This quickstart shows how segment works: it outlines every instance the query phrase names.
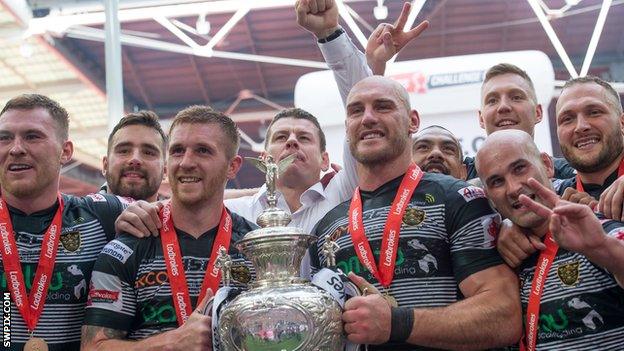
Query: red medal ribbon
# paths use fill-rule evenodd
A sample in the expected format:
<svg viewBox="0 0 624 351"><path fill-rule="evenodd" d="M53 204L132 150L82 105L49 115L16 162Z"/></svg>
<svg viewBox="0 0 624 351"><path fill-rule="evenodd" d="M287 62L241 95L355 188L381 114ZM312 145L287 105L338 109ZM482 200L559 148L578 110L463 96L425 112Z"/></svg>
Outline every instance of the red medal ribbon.
<svg viewBox="0 0 624 351"><path fill-rule="evenodd" d="M7 280L7 284L14 302L25 322L30 332L34 330L42 313L48 290L52 277L53 270L56 258L62 223L63 202L60 192L57 196L59 206L50 225L44 235L38 264L29 295L26 294L26 288L15 238L9 211L4 200L0 198L0 234L2 245L2 250L1 254Z"/></svg>
<svg viewBox="0 0 624 351"><path fill-rule="evenodd" d="M393 278L397 253L399 244L399 237L402 218L414 191L418 185L423 175L421 169L415 164L411 164L403 178L392 204L384 227L381 250L379 260L379 265L376 264L370 245L365 233L362 219L363 213L359 187L356 187L350 206L349 213L349 231L351 235L355 250L360 261L385 288L389 288Z"/></svg>
<svg viewBox="0 0 624 351"><path fill-rule="evenodd" d="M553 240L550 231L545 236L544 242L547 247L540 253L535 270L528 302L527 313L525 324L525 340L522 340L520 347L521 351L534 351L535 349L538 330L540 303L548 274L559 247L557 243Z"/></svg>
<svg viewBox="0 0 624 351"><path fill-rule="evenodd" d="M192 310L182 258L180 247L171 216L171 205L168 201L164 206L160 213L162 223L162 227L160 230L162 249L172 293L177 319L180 326L184 324L192 312ZM215 265L221 246L229 251L232 232L232 218L223 206L218 231L212 249L211 254L197 301L198 305L205 296L208 287L215 293L219 285L220 271Z"/></svg>
<svg viewBox="0 0 624 351"><path fill-rule="evenodd" d="M580 192L585 192L583 185L580 178L578 174L576 176L576 190ZM618 178L624 175L624 157L623 157L620 162L618 169Z"/></svg>

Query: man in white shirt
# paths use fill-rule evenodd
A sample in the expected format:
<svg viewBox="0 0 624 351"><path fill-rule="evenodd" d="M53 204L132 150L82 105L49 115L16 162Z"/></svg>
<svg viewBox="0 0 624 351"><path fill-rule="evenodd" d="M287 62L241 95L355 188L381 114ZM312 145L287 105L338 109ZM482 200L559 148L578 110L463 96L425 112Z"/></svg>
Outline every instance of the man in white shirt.
<svg viewBox="0 0 624 351"><path fill-rule="evenodd" d="M302 109L294 108L284 110L276 115L267 130L264 155L271 155L276 163L292 154L297 154L296 159L276 181L278 206L292 215L291 226L298 226L310 233L316 223L330 210L340 203L350 198L357 183L355 172L355 162L345 144L343 148L344 162L344 169L338 172L324 185L320 180L321 171L327 171L329 167L329 158L326 148L325 136L316 118ZM255 222L257 218L267 206L267 190L264 184L255 195L225 200L225 205L232 211L244 217L250 221Z"/></svg>

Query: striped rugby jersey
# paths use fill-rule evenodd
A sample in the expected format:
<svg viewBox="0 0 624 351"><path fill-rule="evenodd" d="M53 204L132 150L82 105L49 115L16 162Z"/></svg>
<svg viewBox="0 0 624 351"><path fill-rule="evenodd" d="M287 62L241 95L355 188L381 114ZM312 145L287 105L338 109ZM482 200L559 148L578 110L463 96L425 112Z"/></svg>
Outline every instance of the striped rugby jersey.
<svg viewBox="0 0 624 351"><path fill-rule="evenodd" d="M84 324L118 330L127 332L127 338L131 340L140 340L162 332L178 328L178 324L161 243L161 237L136 238L122 233L118 238L110 242L102 251L95 265L91 282L91 290ZM191 304L195 308L206 269L209 263L214 239L218 228L214 227L196 239L192 236L176 228ZM229 254L232 259L232 286L243 287L255 274L253 267L235 247L234 243L239 240L248 232L258 227L234 213L230 213L232 217L232 236Z"/></svg>
<svg viewBox="0 0 624 351"><path fill-rule="evenodd" d="M50 351L71 351L80 349L81 328L87 299L88 285L96 258L108 241L114 238L114 221L127 204L125 200L112 195L93 194L81 197L63 194L64 208L62 216L62 231L53 273L42 314L34 332L35 337L43 338L48 344ZM58 203L51 208L28 215L16 209L9 207L27 292L29 294L38 263L44 234L51 222L58 207ZM12 300L11 302L11 347L3 346L9 350L21 350L29 337L25 323ZM0 262L0 287L3 297L8 291L4 266Z"/></svg>
<svg viewBox="0 0 624 351"><path fill-rule="evenodd" d="M547 275L540 306L540 312L536 345L536 350L624 350L624 291L609 272L593 264L583 255L560 248ZM520 268L521 298L524 316L526 316L527 305L539 252L524 261ZM602 221L604 230L610 235L624 240L624 223L609 220Z"/></svg>
<svg viewBox="0 0 624 351"><path fill-rule="evenodd" d="M458 284L464 279L474 273L503 263L493 244L498 231L499 215L493 212L482 190L465 182L445 175L425 173L413 194L403 217L399 241L394 278L388 291L402 307L435 307L446 306L461 299ZM340 247L336 254L336 265L345 273L354 272L380 288L378 281L361 264L355 251L348 229L348 213L350 201L346 201L330 211L318 224L315 233L320 238L311 256L314 271L325 264L325 257L321 254L323 245L327 237L332 238ZM362 218L366 235L378 264L383 231L388 213L403 176L401 176L370 192L361 191L363 210ZM404 344L369 346L369 350L426 350L421 347Z"/></svg>

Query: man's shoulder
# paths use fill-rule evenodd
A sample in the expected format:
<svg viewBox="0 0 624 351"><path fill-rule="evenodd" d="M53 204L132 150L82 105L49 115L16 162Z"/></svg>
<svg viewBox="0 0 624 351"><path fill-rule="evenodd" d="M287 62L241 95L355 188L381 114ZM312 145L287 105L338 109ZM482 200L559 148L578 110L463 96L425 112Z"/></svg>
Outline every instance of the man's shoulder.
<svg viewBox="0 0 624 351"><path fill-rule="evenodd" d="M105 245L100 254L100 257L104 257L108 260L116 260L125 265L129 258L137 253L142 252L141 247L146 247L154 244L154 242L159 241L161 238L152 236L143 238L138 238L126 233L121 233L114 239L110 241Z"/></svg>
<svg viewBox="0 0 624 351"><path fill-rule="evenodd" d="M566 179L571 178L575 176L577 172L573 167L569 165L568 161L564 158L557 157L553 157L554 177L558 179Z"/></svg>
<svg viewBox="0 0 624 351"><path fill-rule="evenodd" d="M485 191L481 188L473 185L463 180L458 179L451 176L437 173L426 173L423 177L423 190L430 190L438 193L436 194L444 197L445 201L449 201L453 202L462 199L466 202L469 202L475 199L482 198L486 198Z"/></svg>
<svg viewBox="0 0 624 351"><path fill-rule="evenodd" d="M67 194L62 194L64 205L66 207L74 207L93 208L97 208L102 206L117 205L121 203L128 203L132 200L109 194L97 193L93 193L82 196L78 196Z"/></svg>
<svg viewBox="0 0 624 351"><path fill-rule="evenodd" d="M572 178L562 179L554 179L552 182L553 187L557 193L557 194L561 196L565 190L566 188L570 187L575 188L576 186L576 177L570 177Z"/></svg>
<svg viewBox="0 0 624 351"><path fill-rule="evenodd" d="M235 212L229 211L232 219L232 235L233 239L238 240L244 236L248 232L259 228L259 226L240 215Z"/></svg>

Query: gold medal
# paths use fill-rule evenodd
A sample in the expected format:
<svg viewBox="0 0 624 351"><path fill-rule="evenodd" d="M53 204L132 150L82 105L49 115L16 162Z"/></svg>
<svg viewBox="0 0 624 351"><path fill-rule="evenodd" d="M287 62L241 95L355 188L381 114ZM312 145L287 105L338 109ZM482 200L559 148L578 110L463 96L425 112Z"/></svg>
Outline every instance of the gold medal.
<svg viewBox="0 0 624 351"><path fill-rule="evenodd" d="M26 351L48 351L48 346L44 339L35 337L31 337L26 343L23 350Z"/></svg>

